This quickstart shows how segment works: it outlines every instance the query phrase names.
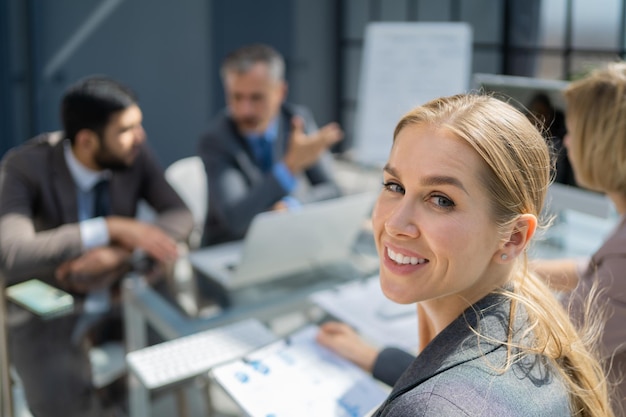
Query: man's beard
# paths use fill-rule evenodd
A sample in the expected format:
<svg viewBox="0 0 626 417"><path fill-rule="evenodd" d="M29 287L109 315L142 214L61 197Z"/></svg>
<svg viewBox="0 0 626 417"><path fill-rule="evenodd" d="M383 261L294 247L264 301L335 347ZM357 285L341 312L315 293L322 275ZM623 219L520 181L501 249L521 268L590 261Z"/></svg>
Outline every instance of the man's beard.
<svg viewBox="0 0 626 417"><path fill-rule="evenodd" d="M119 157L110 152L107 147L103 146L100 150L94 157L95 161L101 169L119 170L129 168L130 164Z"/></svg>
<svg viewBox="0 0 626 417"><path fill-rule="evenodd" d="M256 133L261 122L260 118L252 117L242 118L236 122L240 130L245 134L252 133Z"/></svg>

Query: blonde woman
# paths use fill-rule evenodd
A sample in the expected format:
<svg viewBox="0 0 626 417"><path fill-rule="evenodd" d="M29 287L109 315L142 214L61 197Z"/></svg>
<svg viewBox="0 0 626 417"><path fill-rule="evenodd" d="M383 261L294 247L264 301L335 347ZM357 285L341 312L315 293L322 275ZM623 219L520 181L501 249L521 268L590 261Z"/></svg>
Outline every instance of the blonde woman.
<svg viewBox="0 0 626 417"><path fill-rule="evenodd" d="M623 217L626 210L626 63L620 62L598 69L585 78L570 84L564 92L567 106L566 123L568 130L565 141L577 182L584 187L605 193L612 201L622 217L614 231L587 263L569 259L537 262L532 266L552 287L569 295L567 300L571 307L570 317L579 322L584 318L585 302L592 288L598 288L596 306L604 310L606 321L599 346L606 365L610 372L610 380L615 386L615 408L623 415L626 404L626 222Z"/></svg>
<svg viewBox="0 0 626 417"><path fill-rule="evenodd" d="M384 171L384 185L372 215L374 235L380 259L380 285L386 297L400 304L417 303L419 335L418 355L397 380L389 397L376 412L377 416L612 416L602 369L585 345L549 288L526 268L526 250L538 226L538 218L550 180L550 157L544 138L523 114L504 102L486 96L462 95L432 101L411 111L400 120L394 133L394 143ZM350 359L350 333L341 325L330 323L322 327L318 341ZM393 362L393 353L386 361Z"/></svg>

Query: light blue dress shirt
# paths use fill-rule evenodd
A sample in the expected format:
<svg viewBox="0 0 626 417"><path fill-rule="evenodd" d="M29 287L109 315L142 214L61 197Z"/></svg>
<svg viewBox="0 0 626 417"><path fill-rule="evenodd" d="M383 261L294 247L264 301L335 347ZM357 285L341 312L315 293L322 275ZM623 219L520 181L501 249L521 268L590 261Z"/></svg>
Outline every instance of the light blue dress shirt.
<svg viewBox="0 0 626 417"><path fill-rule="evenodd" d="M111 174L109 170L99 171L92 170L84 166L81 162L77 160L72 151L70 142L67 139L64 144L64 154L66 163L76 186L77 196L78 218L82 244L84 251L99 246L109 245L110 239L106 221L103 217L91 218L94 211L94 185L101 180L110 178ZM108 289L103 289L90 292L85 299L84 310L88 313L96 313L105 312L110 309L110 295Z"/></svg>

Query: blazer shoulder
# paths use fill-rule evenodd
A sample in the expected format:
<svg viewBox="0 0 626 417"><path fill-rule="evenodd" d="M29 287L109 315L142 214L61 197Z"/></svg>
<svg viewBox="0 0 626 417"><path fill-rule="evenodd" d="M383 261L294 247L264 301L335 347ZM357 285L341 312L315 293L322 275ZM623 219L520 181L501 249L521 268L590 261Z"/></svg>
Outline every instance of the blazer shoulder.
<svg viewBox="0 0 626 417"><path fill-rule="evenodd" d="M40 134L8 150L3 159L3 164L14 162L30 161L29 164L35 164L35 160L39 158L46 158L56 147L60 146L63 139L63 134L59 131L54 132L48 132Z"/></svg>
<svg viewBox="0 0 626 417"><path fill-rule="evenodd" d="M207 147L212 148L219 147L232 142L232 140L237 134L232 121L225 110L223 110L215 116L201 135L199 142L199 146L201 149Z"/></svg>
<svg viewBox="0 0 626 417"><path fill-rule="evenodd" d="M467 411L447 397L430 392L418 391L420 392L409 392L395 399L390 403L385 405L382 409L379 415L382 417L413 417L436 416L459 417L466 417L470 416Z"/></svg>
<svg viewBox="0 0 626 417"><path fill-rule="evenodd" d="M603 258L617 256L626 257L626 216L620 223L616 229L605 241L593 256L593 262L600 263Z"/></svg>

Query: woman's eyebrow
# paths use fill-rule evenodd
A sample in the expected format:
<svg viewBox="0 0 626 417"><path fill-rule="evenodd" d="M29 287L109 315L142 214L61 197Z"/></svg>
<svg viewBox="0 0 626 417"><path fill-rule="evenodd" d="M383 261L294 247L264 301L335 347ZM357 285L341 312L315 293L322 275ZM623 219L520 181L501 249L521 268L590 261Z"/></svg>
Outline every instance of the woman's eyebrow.
<svg viewBox="0 0 626 417"><path fill-rule="evenodd" d="M432 176L424 178L421 181L422 184L426 186L432 186L449 185L454 186L460 189L468 195L470 195L460 180L454 177L442 175L440 176Z"/></svg>
<svg viewBox="0 0 626 417"><path fill-rule="evenodd" d="M425 186L430 186L451 185L456 187L460 189L468 195L470 195L460 180L455 177L442 175L434 175L436 176L431 176L421 179L421 184ZM383 170L393 176L398 176L396 169L392 165L386 164Z"/></svg>

